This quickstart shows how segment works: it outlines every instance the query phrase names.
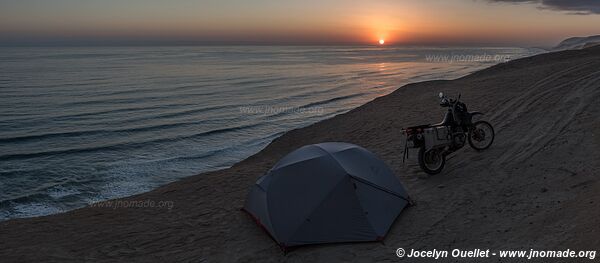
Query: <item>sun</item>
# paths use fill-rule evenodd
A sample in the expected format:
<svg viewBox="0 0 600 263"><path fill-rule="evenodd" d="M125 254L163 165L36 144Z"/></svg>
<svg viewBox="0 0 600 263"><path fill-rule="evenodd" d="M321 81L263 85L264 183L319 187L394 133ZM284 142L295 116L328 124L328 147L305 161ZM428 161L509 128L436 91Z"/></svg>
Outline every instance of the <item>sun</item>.
<svg viewBox="0 0 600 263"><path fill-rule="evenodd" d="M385 41L384 39L380 39L379 42L380 45L382 45L386 42Z"/></svg>

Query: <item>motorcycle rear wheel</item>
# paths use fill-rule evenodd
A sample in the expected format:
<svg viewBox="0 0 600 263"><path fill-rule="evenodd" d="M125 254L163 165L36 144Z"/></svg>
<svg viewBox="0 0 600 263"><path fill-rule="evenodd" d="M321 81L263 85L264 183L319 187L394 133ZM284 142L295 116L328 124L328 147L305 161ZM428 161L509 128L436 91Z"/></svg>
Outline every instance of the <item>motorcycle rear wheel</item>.
<svg viewBox="0 0 600 263"><path fill-rule="evenodd" d="M420 166L422 170L431 175L434 175L440 173L444 167L445 163L446 156L442 152L440 149L436 149L426 150L425 147L421 147L419 151L418 157L418 161Z"/></svg>
<svg viewBox="0 0 600 263"><path fill-rule="evenodd" d="M468 137L468 141L470 146L477 151L481 151L486 149L490 147L493 142L495 137L495 133L493 127L489 122L483 121L478 121L473 124L473 128L469 130Z"/></svg>

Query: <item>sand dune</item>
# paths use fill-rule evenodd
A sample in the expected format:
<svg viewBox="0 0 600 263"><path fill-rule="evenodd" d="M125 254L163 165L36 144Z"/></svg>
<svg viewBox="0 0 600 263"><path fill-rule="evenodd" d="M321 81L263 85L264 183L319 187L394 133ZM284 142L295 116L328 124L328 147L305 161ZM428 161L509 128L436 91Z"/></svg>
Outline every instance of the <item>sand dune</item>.
<svg viewBox="0 0 600 263"><path fill-rule="evenodd" d="M174 201L174 208L110 208L90 207L47 217L12 220L0 223L0 256L3 262L42 260L66 261L71 260L120 261L270 262L390 261L397 261L395 251L397 247L420 249L486 248L493 249L597 249L600 245L600 208L600 47L545 54L501 64L453 81L432 81L407 85L349 112L304 128L290 131L270 144L266 149L228 169L194 176L125 200ZM343 141L361 145L383 158L404 183L416 205L403 211L383 242L323 245L300 247L284 255L273 241L256 226L248 216L240 211L249 187L284 154L300 146L324 141ZM414 151L406 165L402 163L403 138L400 132L402 127L439 121L445 110L437 105L436 94L441 91L451 95L460 93L470 109L487 113L483 118L495 125L497 136L493 146L480 154L467 147L450 156L443 173L429 177L419 169Z"/></svg>
<svg viewBox="0 0 600 263"><path fill-rule="evenodd" d="M591 47L600 44L600 35L593 35L595 36L579 37L575 37L569 38L563 41L556 46L551 49L554 51L556 51L572 49L579 49Z"/></svg>

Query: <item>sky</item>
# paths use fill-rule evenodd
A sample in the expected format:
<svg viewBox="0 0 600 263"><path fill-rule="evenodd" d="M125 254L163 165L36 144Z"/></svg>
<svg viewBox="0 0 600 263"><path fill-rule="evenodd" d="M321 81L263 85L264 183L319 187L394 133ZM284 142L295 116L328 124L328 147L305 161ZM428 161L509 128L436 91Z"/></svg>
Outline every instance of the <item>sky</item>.
<svg viewBox="0 0 600 263"><path fill-rule="evenodd" d="M600 0L307 0L299 1L271 0L0 0L0 45L63 44L167 44L187 43L208 44L375 44L382 38L386 44L489 45L552 46L568 37L600 34Z"/></svg>

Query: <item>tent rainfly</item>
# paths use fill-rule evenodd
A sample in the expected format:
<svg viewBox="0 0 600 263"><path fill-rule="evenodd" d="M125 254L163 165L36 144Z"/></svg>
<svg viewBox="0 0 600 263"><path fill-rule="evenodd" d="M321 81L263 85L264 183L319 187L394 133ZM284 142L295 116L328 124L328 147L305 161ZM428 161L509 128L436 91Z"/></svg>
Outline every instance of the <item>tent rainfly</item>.
<svg viewBox="0 0 600 263"><path fill-rule="evenodd" d="M243 210L250 214L255 220L282 248L310 244L345 242L376 241L383 238L396 218L409 201L406 190L387 165L372 153L361 147L349 143L328 142L301 147L285 156L265 175L259 178L248 194Z"/></svg>

